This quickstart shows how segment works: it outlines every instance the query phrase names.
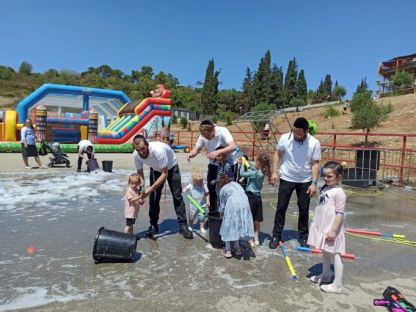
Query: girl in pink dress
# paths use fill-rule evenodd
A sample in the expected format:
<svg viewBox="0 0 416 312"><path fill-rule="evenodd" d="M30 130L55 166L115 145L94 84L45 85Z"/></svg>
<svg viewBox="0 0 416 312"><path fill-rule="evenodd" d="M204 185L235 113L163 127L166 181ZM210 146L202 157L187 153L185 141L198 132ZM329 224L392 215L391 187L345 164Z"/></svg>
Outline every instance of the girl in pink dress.
<svg viewBox="0 0 416 312"><path fill-rule="evenodd" d="M140 207L143 203L143 201L140 197L140 189L142 182L140 175L136 174L132 174L129 178L128 183L129 185L124 197L125 201L125 207L124 212L125 210L126 225L124 229L124 233L129 233L129 234L133 233L133 226L135 223Z"/></svg>
<svg viewBox="0 0 416 312"><path fill-rule="evenodd" d="M315 283L329 283L333 278L330 268L331 263L333 263L335 273L334 280L332 284L321 285L321 290L331 293L342 293L342 287L343 265L341 258L341 253L345 253L345 240L343 219L346 201L346 196L342 188L338 185L341 180L343 170L342 165L334 161L330 161L323 166L325 184L320 191L319 202L316 208L313 221L310 227L308 244L323 251L323 267L322 274L318 276L312 276L311 281Z"/></svg>

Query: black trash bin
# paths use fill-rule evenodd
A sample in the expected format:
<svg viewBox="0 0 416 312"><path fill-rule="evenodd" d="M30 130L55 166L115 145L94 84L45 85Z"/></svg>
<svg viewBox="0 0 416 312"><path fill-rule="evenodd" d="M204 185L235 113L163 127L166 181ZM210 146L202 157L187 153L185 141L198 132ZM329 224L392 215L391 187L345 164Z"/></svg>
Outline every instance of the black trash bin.
<svg viewBox="0 0 416 312"><path fill-rule="evenodd" d="M103 171L108 172L112 172L113 161L108 161L109 160L105 161L102 161L102 165Z"/></svg>
<svg viewBox="0 0 416 312"><path fill-rule="evenodd" d="M133 261L137 245L137 239L136 235L132 234L127 234L111 230L106 229L102 226L98 231L95 240L93 250L93 258L97 264L102 261Z"/></svg>
<svg viewBox="0 0 416 312"><path fill-rule="evenodd" d="M223 247L223 243L220 236L220 230L222 222L222 219L219 212L217 211L213 211L208 213L209 231L209 239L211 244L213 248L218 248L218 249Z"/></svg>

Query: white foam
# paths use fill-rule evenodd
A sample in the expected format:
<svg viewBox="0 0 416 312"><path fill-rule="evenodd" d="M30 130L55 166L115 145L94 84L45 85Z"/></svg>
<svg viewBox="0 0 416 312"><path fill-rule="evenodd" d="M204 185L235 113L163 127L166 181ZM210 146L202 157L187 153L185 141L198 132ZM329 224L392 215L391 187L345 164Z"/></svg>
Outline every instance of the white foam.
<svg viewBox="0 0 416 312"><path fill-rule="evenodd" d="M77 300L81 300L86 299L86 295L81 294L71 295L48 295L48 290L44 288L38 287L27 287L25 288L14 288L18 293L12 300L8 302L6 300L6 304L0 305L0 311L4 311L29 308L38 306L45 305L52 302L67 302Z"/></svg>

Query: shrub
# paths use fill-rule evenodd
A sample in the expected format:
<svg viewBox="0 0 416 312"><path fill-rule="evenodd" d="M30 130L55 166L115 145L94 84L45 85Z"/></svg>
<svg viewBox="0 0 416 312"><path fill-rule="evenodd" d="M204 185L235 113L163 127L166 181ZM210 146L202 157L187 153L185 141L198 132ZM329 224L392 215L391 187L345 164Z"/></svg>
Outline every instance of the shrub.
<svg viewBox="0 0 416 312"><path fill-rule="evenodd" d="M181 125L183 129L186 129L188 124L188 121L186 117L181 117L180 122Z"/></svg>
<svg viewBox="0 0 416 312"><path fill-rule="evenodd" d="M327 108L326 109L324 115L325 118L335 117L340 115L340 113L335 107L331 106Z"/></svg>
<svg viewBox="0 0 416 312"><path fill-rule="evenodd" d="M178 120L178 117L176 115L172 115L171 123L173 124L177 124Z"/></svg>

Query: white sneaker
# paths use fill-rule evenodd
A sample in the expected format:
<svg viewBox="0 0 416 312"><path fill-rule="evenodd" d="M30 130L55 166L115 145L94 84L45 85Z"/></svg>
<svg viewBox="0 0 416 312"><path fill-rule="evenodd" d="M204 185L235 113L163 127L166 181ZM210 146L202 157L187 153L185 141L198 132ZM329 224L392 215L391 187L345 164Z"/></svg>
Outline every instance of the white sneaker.
<svg viewBox="0 0 416 312"><path fill-rule="evenodd" d="M40 168L43 169L47 169L47 167L43 165L41 165Z"/></svg>
<svg viewBox="0 0 416 312"><path fill-rule="evenodd" d="M339 287L333 283L332 284L324 285L320 286L320 289L325 292L329 293L333 293L340 294L342 293L342 289L343 288Z"/></svg>
<svg viewBox="0 0 416 312"><path fill-rule="evenodd" d="M32 169L32 167L30 166L26 166L25 169Z"/></svg>
<svg viewBox="0 0 416 312"><path fill-rule="evenodd" d="M259 240L255 240L254 242L255 246L259 246Z"/></svg>
<svg viewBox="0 0 416 312"><path fill-rule="evenodd" d="M188 230L192 232L193 232L193 228L190 226L188 226Z"/></svg>
<svg viewBox="0 0 416 312"><path fill-rule="evenodd" d="M314 283L316 283L320 285L322 283L327 283L331 281L333 277L333 275L328 276L318 275L317 276L313 276L309 279Z"/></svg>
<svg viewBox="0 0 416 312"><path fill-rule="evenodd" d="M208 232L204 229L206 228L200 228L200 232L203 234L206 234Z"/></svg>

